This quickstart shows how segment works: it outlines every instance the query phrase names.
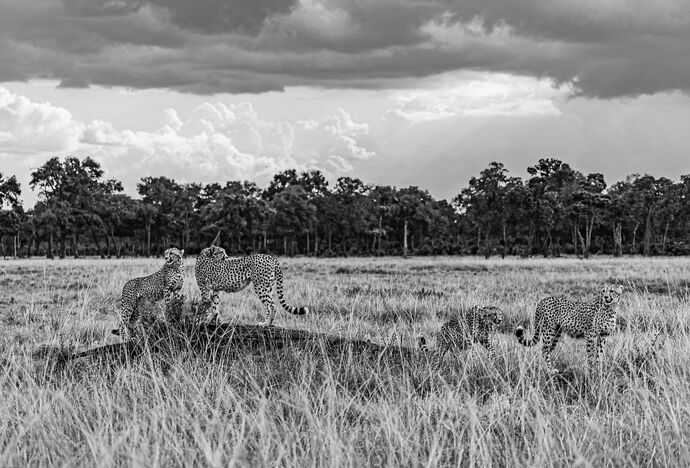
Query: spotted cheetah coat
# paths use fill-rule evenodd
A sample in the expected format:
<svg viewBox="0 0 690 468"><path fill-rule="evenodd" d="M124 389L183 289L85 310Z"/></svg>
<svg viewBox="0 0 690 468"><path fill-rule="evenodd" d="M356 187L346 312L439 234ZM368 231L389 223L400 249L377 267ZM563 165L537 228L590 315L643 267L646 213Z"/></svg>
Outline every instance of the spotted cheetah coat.
<svg viewBox="0 0 690 468"><path fill-rule="evenodd" d="M113 332L124 336L133 334L135 323L139 317L139 309L143 302L157 302L164 298L166 302L166 310L168 310L170 301L178 295L183 285L183 258L184 251L176 248L169 248L164 253L165 262L161 269L149 276L135 278L126 282L122 290L121 325L120 330Z"/></svg>
<svg viewBox="0 0 690 468"><path fill-rule="evenodd" d="M520 325L515 332L520 344L527 346L533 346L542 338L542 352L546 362L550 369L555 371L551 361L551 355L563 333L575 338L586 338L587 346L588 364L592 369L596 362L601 360L605 338L615 330L617 308L623 289L621 285L617 286L606 284L601 290L597 298L590 302L581 302L571 301L561 297L549 297L542 300L538 303L535 315L535 329L534 336L530 339L525 338L523 329Z"/></svg>
<svg viewBox="0 0 690 468"><path fill-rule="evenodd" d="M488 350L491 357L496 356L493 346L488 336L494 329L496 325L501 323L503 319L503 312L498 307L490 306L474 306L465 312L445 323L437 334L436 357L440 362L449 349L459 351L468 349L474 342L482 345ZM422 350L429 351L424 337L419 337L419 343Z"/></svg>
<svg viewBox="0 0 690 468"><path fill-rule="evenodd" d="M202 301L200 311L208 321L216 321L218 313L219 292L237 292L245 288L251 283L265 310L265 319L260 325L267 326L272 325L276 312L272 295L274 284L279 301L284 310L294 315L303 315L308 313L308 309L304 307L293 307L286 302L283 295L283 274L278 260L270 255L253 253L245 257L230 259L223 248L216 246L212 246L202 250L197 258L195 266L195 276L201 292Z"/></svg>

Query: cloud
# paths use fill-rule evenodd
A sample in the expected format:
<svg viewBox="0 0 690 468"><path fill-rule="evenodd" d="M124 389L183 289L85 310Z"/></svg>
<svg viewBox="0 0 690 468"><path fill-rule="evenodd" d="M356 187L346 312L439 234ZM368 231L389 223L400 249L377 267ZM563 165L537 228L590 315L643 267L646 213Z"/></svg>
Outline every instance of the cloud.
<svg viewBox="0 0 690 468"><path fill-rule="evenodd" d="M196 107L183 121L174 109L164 111L162 126L155 132L120 130L107 122L96 120L85 127L81 141L92 148L91 153L97 155L117 178L131 179L133 174L161 174L187 181L206 182L245 179L267 182L274 173L290 168L301 170L316 168L328 173L351 171L354 161L374 157L376 153L359 140L366 140L369 130L367 125L354 122L349 114L341 108L320 119L295 122L262 120L250 103L230 105L206 102Z"/></svg>
<svg viewBox="0 0 690 468"><path fill-rule="evenodd" d="M148 175L162 175L186 182L223 182L229 180L252 180L264 184L278 171L294 168L300 170L319 169L329 176L338 176L353 170L357 162L377 156L368 125L354 121L348 112L339 108L318 118L306 120L268 120L261 117L250 103L226 104L218 102L203 102L185 116L170 108L161 113L159 127L152 131L118 128L108 121L97 119L86 123L75 120L69 110L46 103L37 103L0 86L0 159L11 173L17 173L24 185L31 170L44 162L47 157L56 155L93 156L101 163L108 177L120 179L132 194L140 177Z"/></svg>
<svg viewBox="0 0 690 468"><path fill-rule="evenodd" d="M70 112L66 109L54 106L49 103L35 103L24 97L10 92L6 88L0 87L0 145L3 153L50 152L70 151L77 147L84 125L74 120Z"/></svg>
<svg viewBox="0 0 690 468"><path fill-rule="evenodd" d="M190 93L259 93L293 86L387 88L409 87L416 79L449 72L474 71L552 79L557 85L568 84L575 94L608 98L677 90L690 91L690 61L686 60L690 42L690 3L684 0L656 2L633 0L563 2L559 0L371 0L363 3L346 0L254 0L206 0L191 2L184 0L65 0L61 2L6 0L0 4L0 61L0 80L58 79L64 87L95 84L136 88L168 88Z"/></svg>
<svg viewBox="0 0 690 468"><path fill-rule="evenodd" d="M391 97L395 104L389 111L389 115L400 117L412 122L420 122L445 119L457 116L510 116L555 115L561 113L555 102L562 99L568 93L568 89L557 89L550 80L538 80L531 78L494 74L466 73L459 74L447 74L430 81L425 88L399 90L394 92Z"/></svg>

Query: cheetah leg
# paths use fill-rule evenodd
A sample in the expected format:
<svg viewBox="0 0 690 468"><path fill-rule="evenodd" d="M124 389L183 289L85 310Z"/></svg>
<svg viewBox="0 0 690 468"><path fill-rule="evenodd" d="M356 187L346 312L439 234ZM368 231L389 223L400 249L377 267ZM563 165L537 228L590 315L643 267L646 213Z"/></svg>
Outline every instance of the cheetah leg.
<svg viewBox="0 0 690 468"><path fill-rule="evenodd" d="M181 318L180 313L181 311L175 309L177 301L181 299L182 296L179 290L174 290L166 290L164 294L165 311L166 323L169 325L179 322Z"/></svg>
<svg viewBox="0 0 690 468"><path fill-rule="evenodd" d="M546 330L543 337L542 352L545 361L547 365L548 370L553 373L557 372L557 370L554 366L552 362L551 353L555 346L557 342L559 336L552 330Z"/></svg>
<svg viewBox="0 0 690 468"><path fill-rule="evenodd" d="M603 356L603 339L594 333L590 333L587 337L587 346L588 365L591 372L597 369L597 366L601 364Z"/></svg>
<svg viewBox="0 0 690 468"><path fill-rule="evenodd" d="M210 309L207 315L208 321L210 323L217 323L219 306L220 299L219 298L219 291L212 291L210 298Z"/></svg>
<svg viewBox="0 0 690 468"><path fill-rule="evenodd" d="M563 328L561 327L557 327L554 332L553 338L552 338L551 342L550 353L552 353L561 337L563 332Z"/></svg>
<svg viewBox="0 0 690 468"><path fill-rule="evenodd" d="M213 322L217 319L219 300L219 292L213 290L213 288L206 284L200 285L201 295L201 304L198 310L198 320L210 321Z"/></svg>
<svg viewBox="0 0 690 468"><path fill-rule="evenodd" d="M261 282L261 283L254 282L254 289L265 308L265 320L259 324L262 326L272 326L276 312L274 301L271 296L272 288L270 283Z"/></svg>
<svg viewBox="0 0 690 468"><path fill-rule="evenodd" d="M120 315L121 321L119 328L119 335L123 338L121 339L126 339L129 335L129 324L130 318L134 315L134 311L136 307L136 305L130 303L126 303L123 301Z"/></svg>
<svg viewBox="0 0 690 468"><path fill-rule="evenodd" d="M135 324L139 315L140 297L138 296L134 299L134 303L123 304L123 308L121 313L122 321L120 331L120 335L125 339L126 337L133 338L135 335Z"/></svg>
<svg viewBox="0 0 690 468"><path fill-rule="evenodd" d="M491 342L488 338L483 338L479 341L481 345L482 345L488 350L489 354L489 355L492 359L496 356L494 348Z"/></svg>

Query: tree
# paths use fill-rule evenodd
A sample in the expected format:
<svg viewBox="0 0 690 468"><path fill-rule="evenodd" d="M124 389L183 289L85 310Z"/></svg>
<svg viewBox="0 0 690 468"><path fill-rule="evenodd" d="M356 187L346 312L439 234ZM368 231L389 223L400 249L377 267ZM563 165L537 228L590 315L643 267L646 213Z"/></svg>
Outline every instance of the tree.
<svg viewBox="0 0 690 468"><path fill-rule="evenodd" d="M581 178L578 182L576 191L571 195L568 209L575 220L575 227L576 233L582 247L584 258L589 258L592 236L596 221L602 217L606 209L610 203L610 197L604 193L606 185L603 175L598 173L590 174L585 178ZM585 231L584 237L580 230L580 222L584 225Z"/></svg>
<svg viewBox="0 0 690 468"><path fill-rule="evenodd" d="M68 157L63 161L54 156L31 174L30 187L39 190L39 199L45 203L45 213L44 220L48 222L50 240L49 245L49 257L52 257L52 249L53 235L56 227L59 233L60 245L60 257L64 258L66 254L66 237L71 234L72 242L72 252L75 257L79 256L78 246L81 232L93 222L95 214L94 209L98 195L104 191L104 184L118 185L119 183L112 181L101 182L103 171L98 163L89 157L82 160L75 157Z"/></svg>
<svg viewBox="0 0 690 468"><path fill-rule="evenodd" d="M500 228L504 246L502 256L505 256L505 251L508 210L506 204L509 192L516 185L522 184L519 179L507 177L508 171L502 163L492 162L487 169L481 171L479 177L472 177L469 182L469 186L456 197L455 202L476 227L477 231L477 248L480 246L482 232L484 236L484 252L485 258L489 258L492 252L492 233Z"/></svg>
<svg viewBox="0 0 690 468"><path fill-rule="evenodd" d="M315 208L310 204L306 191L299 185L293 185L277 193L271 201L271 206L275 211L272 221L273 227L277 235L281 236L283 240L283 253L288 256L288 249L287 238L291 239L289 254L294 256L295 252L294 240L296 235L302 233L310 223L315 215Z"/></svg>
<svg viewBox="0 0 690 468"><path fill-rule="evenodd" d="M21 224L25 217L19 198L21 191L20 185L14 175L6 179L0 172L0 242L2 242L3 257L6 257L5 236L12 236L13 255L17 258L18 242L18 237Z"/></svg>

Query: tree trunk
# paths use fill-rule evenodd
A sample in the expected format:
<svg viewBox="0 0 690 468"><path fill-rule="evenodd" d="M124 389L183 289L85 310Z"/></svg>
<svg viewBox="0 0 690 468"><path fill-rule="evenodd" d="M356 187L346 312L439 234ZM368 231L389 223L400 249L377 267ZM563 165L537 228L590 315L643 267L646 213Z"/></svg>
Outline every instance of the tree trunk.
<svg viewBox="0 0 690 468"><path fill-rule="evenodd" d="M668 233L670 221L670 219L667 219L667 221L662 239L661 251L662 255L666 253L666 244Z"/></svg>
<svg viewBox="0 0 690 468"><path fill-rule="evenodd" d="M524 258L531 256L534 243L535 227L536 226L532 223L530 226L528 238L528 243L526 248L521 257Z"/></svg>
<svg viewBox="0 0 690 468"><path fill-rule="evenodd" d="M586 221L586 227L585 225L586 230L585 239L586 257L584 258L588 258L591 247L591 242L595 218L592 215L592 218L588 221Z"/></svg>
<svg viewBox="0 0 690 468"><path fill-rule="evenodd" d="M633 230L632 249L632 255L634 256L636 253L636 231L638 230L640 223L638 222L636 222L636 224Z"/></svg>
<svg viewBox="0 0 690 468"><path fill-rule="evenodd" d="M72 253L74 258L76 259L80 257L78 249L78 240L79 236L77 232L76 231L72 233Z"/></svg>
<svg viewBox="0 0 690 468"><path fill-rule="evenodd" d="M286 236L283 236L283 240L284 254L285 256L289 255L287 253L287 240Z"/></svg>
<svg viewBox="0 0 690 468"><path fill-rule="evenodd" d="M105 256L102 249L101 244L98 238L98 236L94 229L90 230L92 238L97 248L98 253L101 259L105 258ZM107 233L106 235L106 244L107 242Z"/></svg>
<svg viewBox="0 0 690 468"><path fill-rule="evenodd" d="M314 256L317 257L318 255L318 245L319 241L318 232L318 224L315 224L315 230L314 228L315 233L314 250Z"/></svg>
<svg viewBox="0 0 690 468"><path fill-rule="evenodd" d="M651 253L652 231L652 211L651 207L649 207L645 222L644 241L644 248L643 252L644 256L649 256Z"/></svg>
<svg viewBox="0 0 690 468"><path fill-rule="evenodd" d="M580 240L581 246L582 244L583 256L586 259L590 258L589 257L589 246L588 244L581 234L581 233L578 227L577 232L577 234Z"/></svg>
<svg viewBox="0 0 690 468"><path fill-rule="evenodd" d="M382 229L382 217L381 213L379 217L378 230L378 250L381 251L381 247Z"/></svg>
<svg viewBox="0 0 690 468"><path fill-rule="evenodd" d="M404 222L404 226L403 247L403 257L407 258L408 254L407 236L408 234L408 222L406 219Z"/></svg>
<svg viewBox="0 0 690 468"><path fill-rule="evenodd" d="M307 231L306 236L306 251L308 257L310 253L310 238L309 231Z"/></svg>
<svg viewBox="0 0 690 468"><path fill-rule="evenodd" d="M490 229L486 229L485 236L485 241L484 245L485 251L485 259L489 259L491 255L491 247L490 242L491 244L490 235Z"/></svg>
<svg viewBox="0 0 690 468"><path fill-rule="evenodd" d="M614 229L613 233L614 243L614 251L613 253L614 257L622 257L622 224L619 222L614 222Z"/></svg>
<svg viewBox="0 0 690 468"><path fill-rule="evenodd" d="M47 258L52 259L54 258L53 243L53 229L51 228L49 236Z"/></svg>
<svg viewBox="0 0 690 468"><path fill-rule="evenodd" d="M502 222L502 230L503 244L501 252L501 258L504 259L506 255L507 249L507 228L505 219L503 219Z"/></svg>
<svg viewBox="0 0 690 468"><path fill-rule="evenodd" d="M65 258L66 254L66 233L64 229L61 231L60 240L60 251L59 258L61 259Z"/></svg>
<svg viewBox="0 0 690 468"><path fill-rule="evenodd" d="M547 236L545 240L544 241L543 247L543 251L542 253L544 258L548 258L549 257L551 252L552 238L550 230L547 229L546 232Z"/></svg>
<svg viewBox="0 0 690 468"><path fill-rule="evenodd" d="M147 223L145 228L146 232L147 242L147 246L146 255L151 258L151 224ZM119 257L119 248L118 250L118 259Z"/></svg>

